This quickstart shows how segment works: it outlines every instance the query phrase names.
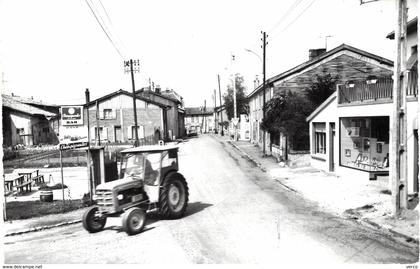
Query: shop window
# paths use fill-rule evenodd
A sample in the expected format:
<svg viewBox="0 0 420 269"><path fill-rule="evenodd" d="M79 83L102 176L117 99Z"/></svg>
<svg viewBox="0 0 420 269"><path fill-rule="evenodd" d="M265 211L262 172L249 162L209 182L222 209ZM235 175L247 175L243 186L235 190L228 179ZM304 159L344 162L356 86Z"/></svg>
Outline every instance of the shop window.
<svg viewBox="0 0 420 269"><path fill-rule="evenodd" d="M313 153L318 154L326 154L326 140L325 123L313 123L314 134L314 138L313 145L314 143Z"/></svg>
<svg viewBox="0 0 420 269"><path fill-rule="evenodd" d="M388 171L389 167L389 117L368 117L364 118L344 118L340 119L340 165L367 171Z"/></svg>

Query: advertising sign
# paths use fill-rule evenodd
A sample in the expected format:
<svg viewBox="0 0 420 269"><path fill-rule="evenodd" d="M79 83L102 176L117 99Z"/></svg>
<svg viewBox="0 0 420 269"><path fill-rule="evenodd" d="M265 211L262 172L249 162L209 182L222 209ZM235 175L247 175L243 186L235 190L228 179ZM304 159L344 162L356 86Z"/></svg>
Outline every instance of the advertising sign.
<svg viewBox="0 0 420 269"><path fill-rule="evenodd" d="M62 106L61 109L61 119L59 129L59 146L61 150L73 149L88 146L88 128L83 123L83 106Z"/></svg>
<svg viewBox="0 0 420 269"><path fill-rule="evenodd" d="M68 126L83 125L83 106L62 106L61 109L61 121L63 126Z"/></svg>

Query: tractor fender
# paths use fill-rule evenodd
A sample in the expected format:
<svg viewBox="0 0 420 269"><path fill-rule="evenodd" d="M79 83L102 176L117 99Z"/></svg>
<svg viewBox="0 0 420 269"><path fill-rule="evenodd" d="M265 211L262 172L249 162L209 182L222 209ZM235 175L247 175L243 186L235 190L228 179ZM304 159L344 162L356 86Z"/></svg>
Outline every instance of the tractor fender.
<svg viewBox="0 0 420 269"><path fill-rule="evenodd" d="M179 176L183 177L182 174L178 173L178 171L176 170L171 170L165 173L167 174L164 174L163 179L160 185L162 187L167 179L173 176Z"/></svg>

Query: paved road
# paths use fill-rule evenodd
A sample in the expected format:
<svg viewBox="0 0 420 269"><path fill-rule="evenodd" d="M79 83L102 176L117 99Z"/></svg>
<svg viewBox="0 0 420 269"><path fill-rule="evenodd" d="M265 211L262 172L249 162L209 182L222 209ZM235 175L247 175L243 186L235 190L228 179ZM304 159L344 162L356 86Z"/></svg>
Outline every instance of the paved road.
<svg viewBox="0 0 420 269"><path fill-rule="evenodd" d="M323 263L327 262L350 263L412 263L418 260L418 247L402 245L376 231L361 226L349 220L345 220L323 212L314 204L287 190L266 176L231 146L210 136L200 136L182 144L180 152L180 169L187 179L190 187L190 204L185 218L178 220L161 220L154 218L149 221L144 232L134 236L128 236L122 231L119 218L109 220L104 231L96 234L88 234L79 224L38 232L5 238L5 263L12 263L173 263Z"/></svg>

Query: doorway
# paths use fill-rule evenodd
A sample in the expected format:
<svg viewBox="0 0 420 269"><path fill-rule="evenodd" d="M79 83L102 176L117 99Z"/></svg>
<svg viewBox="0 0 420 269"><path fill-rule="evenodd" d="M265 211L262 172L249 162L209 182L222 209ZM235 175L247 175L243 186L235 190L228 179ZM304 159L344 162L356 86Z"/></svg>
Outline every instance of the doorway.
<svg viewBox="0 0 420 269"><path fill-rule="evenodd" d="M122 140L122 135L121 126L114 126L114 142L121 142Z"/></svg>

